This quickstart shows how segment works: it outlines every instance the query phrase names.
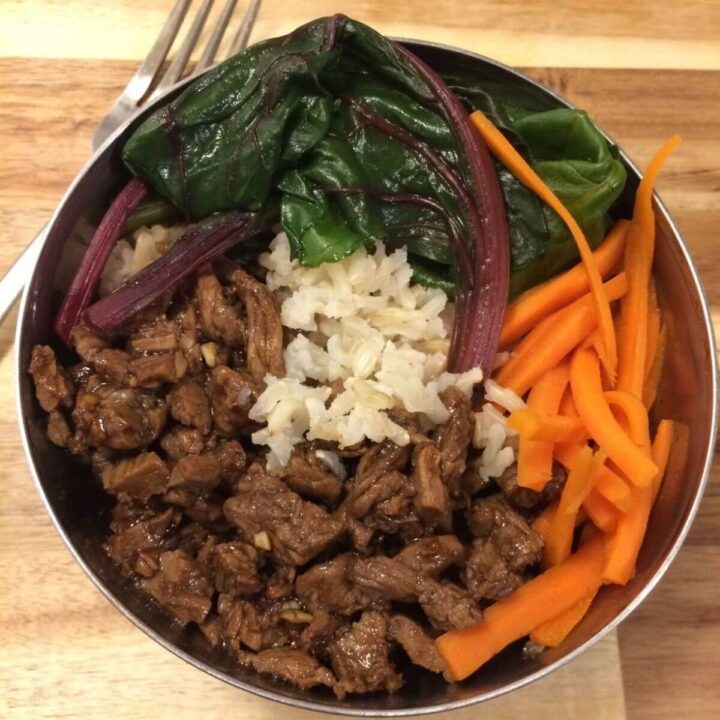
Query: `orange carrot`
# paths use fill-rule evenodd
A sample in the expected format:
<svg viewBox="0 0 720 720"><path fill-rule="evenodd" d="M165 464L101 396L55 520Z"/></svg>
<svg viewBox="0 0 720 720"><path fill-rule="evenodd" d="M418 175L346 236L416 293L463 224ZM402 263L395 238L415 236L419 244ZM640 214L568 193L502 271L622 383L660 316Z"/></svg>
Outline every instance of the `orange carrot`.
<svg viewBox="0 0 720 720"><path fill-rule="evenodd" d="M605 458L601 450L594 456L590 447L586 446L580 450L576 457L563 489L556 512L545 537L544 560L546 566L554 566L565 560L569 556L571 551L575 522L579 508L592 489L593 473L601 465Z"/></svg>
<svg viewBox="0 0 720 720"><path fill-rule="evenodd" d="M608 405L622 413L622 419L621 424L628 428L629 434L639 447L649 451L650 447L649 421L646 408L639 399L627 392L618 390L614 391L605 391L604 397Z"/></svg>
<svg viewBox="0 0 720 720"><path fill-rule="evenodd" d="M672 420L664 419L659 422L653 443L651 453L653 460L660 470L653 483L652 490L652 500L653 504L659 492L663 478L664 471L668 466L671 446L675 437L675 424Z"/></svg>
<svg viewBox="0 0 720 720"><path fill-rule="evenodd" d="M570 417L578 417L577 409L576 409L572 395L572 391L570 387L568 387L565 392L561 401L559 411L560 414Z"/></svg>
<svg viewBox="0 0 720 720"><path fill-rule="evenodd" d="M670 428L665 421L661 435L657 435L652 447L644 447L644 452L652 455L657 471L650 485L633 489L633 496L630 509L620 518L616 530L608 537L607 554L603 571L603 581L607 583L626 584L635 574L636 561L643 541L652 505L666 468L673 434L671 424ZM628 430L634 442L640 447L645 443L644 433L638 421L628 417Z"/></svg>
<svg viewBox="0 0 720 720"><path fill-rule="evenodd" d="M518 395L524 395L541 375L554 367L590 334L596 326L597 318L592 305L592 298L587 295L547 318L525 337L515 350L510 360L501 367L495 378L500 385L513 389ZM624 275L620 274L604 285L608 300L619 299L626 290L626 281Z"/></svg>
<svg viewBox="0 0 720 720"><path fill-rule="evenodd" d="M648 410L652 407L656 399L662 377L663 366L667 345L667 326L663 324L660 329L651 367L649 369L644 381L642 397L644 404Z"/></svg>
<svg viewBox="0 0 720 720"><path fill-rule="evenodd" d="M520 182L531 190L556 212L566 224L576 243L583 264L587 273L589 286L594 300L597 323L601 331L604 346L603 363L609 376L614 379L617 367L617 348L614 327L609 303L602 289L602 278L595 258L583 232L571 214L552 191L534 171L504 136L482 112L478 110L469 116L491 151L497 158Z"/></svg>
<svg viewBox="0 0 720 720"><path fill-rule="evenodd" d="M582 619L591 605L597 593L596 590L589 595L555 618L540 625L530 633L530 639L537 644L549 647L557 647Z"/></svg>
<svg viewBox="0 0 720 720"><path fill-rule="evenodd" d="M541 413L526 409L521 409L513 412L508 419L508 425L519 434L521 438L525 437L530 440L545 441L558 443L579 442L585 438L585 429L580 419L556 414Z"/></svg>
<svg viewBox="0 0 720 720"><path fill-rule="evenodd" d="M564 273L528 290L507 305L505 312L499 347L504 350L513 342L533 328L536 324L549 315L576 300L589 291L589 281L587 272L583 266L577 265ZM625 220L619 220L593 253L599 272L603 278L607 277L619 263L623 255L626 233L630 223Z"/></svg>
<svg viewBox="0 0 720 720"><path fill-rule="evenodd" d="M531 440L520 436L518 450L518 484L522 487L527 487L540 491L550 479L552 474L552 442ZM548 413L557 412L560 400L569 382L569 363L561 363L538 379L532 389L528 398L528 407L533 411Z"/></svg>
<svg viewBox="0 0 720 720"><path fill-rule="evenodd" d="M680 136L672 136L652 159L640 183L636 194L632 220L627 235L624 266L628 277L629 289L621 304L618 326L618 360L617 389L626 390L642 400L643 386L646 369L647 355L649 288L655 245L655 219L652 203L652 193L659 171L670 153L680 142Z"/></svg>
<svg viewBox="0 0 720 720"><path fill-rule="evenodd" d="M648 319L647 326L646 357L644 379L647 379L653 364L657 348L660 330L662 323L661 313L658 304L656 283L654 279L651 275L649 282L648 293Z"/></svg>
<svg viewBox="0 0 720 720"><path fill-rule="evenodd" d="M657 472L657 468L647 455L639 448L617 422L604 396L597 353L591 348L576 350L571 363L571 385L577 410L590 435L617 465L628 479L638 487L648 487Z"/></svg>
<svg viewBox="0 0 720 720"><path fill-rule="evenodd" d="M533 522L532 527L543 539L544 542L548 535L549 530L551 526L558 507L558 502L554 502L546 506Z"/></svg>
<svg viewBox="0 0 720 720"><path fill-rule="evenodd" d="M510 595L497 601L486 610L483 621L468 627L447 632L436 640L436 646L455 680L463 680L509 644L527 635L534 629L564 612L594 592L600 585L605 552L604 535L598 534L562 563L547 570L517 589Z"/></svg>
<svg viewBox="0 0 720 720"><path fill-rule="evenodd" d="M608 533L614 530L618 524L621 513L605 498L594 489L584 501L583 508L591 522L601 531Z"/></svg>
<svg viewBox="0 0 720 720"><path fill-rule="evenodd" d="M623 479L606 465L601 465L595 472L593 479L593 488L607 500L614 504L620 511L625 512L629 509L631 497L630 488ZM578 452L582 449L582 445L567 443L565 444L557 444L554 449L554 456L566 469L570 470Z"/></svg>

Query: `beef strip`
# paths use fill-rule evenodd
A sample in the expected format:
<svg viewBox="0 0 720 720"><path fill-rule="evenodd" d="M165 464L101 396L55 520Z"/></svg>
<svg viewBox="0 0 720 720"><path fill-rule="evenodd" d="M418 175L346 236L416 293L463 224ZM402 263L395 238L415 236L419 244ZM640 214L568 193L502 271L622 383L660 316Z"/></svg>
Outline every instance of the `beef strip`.
<svg viewBox="0 0 720 720"><path fill-rule="evenodd" d="M153 577L142 581L142 587L183 625L190 622L203 623L211 608L213 588L207 576L206 569L196 560L182 550L166 551L160 557L160 572Z"/></svg>
<svg viewBox="0 0 720 720"><path fill-rule="evenodd" d="M116 464L106 466L102 472L102 483L106 491L115 495L123 493L140 500L145 501L153 495L161 494L167 487L170 473L166 464L155 452L146 452L137 455L122 459Z"/></svg>
<svg viewBox="0 0 720 720"><path fill-rule="evenodd" d="M106 340L94 334L85 326L81 324L74 327L71 334L71 342L77 353L85 364L94 370L100 376L122 383L130 379L130 354L118 348L111 348Z"/></svg>
<svg viewBox="0 0 720 720"><path fill-rule="evenodd" d="M474 420L469 400L461 390L454 386L450 386L441 393L441 399L450 412L450 418L434 432L434 439L440 452L440 465L443 482L453 496L459 492L459 482L465 470L467 453L472 439L474 424Z"/></svg>
<svg viewBox="0 0 720 720"><path fill-rule="evenodd" d="M214 453L206 453L198 455L186 455L178 460L172 471L169 483L169 488L181 488L191 490L195 490L199 492L215 488L221 482L221 466Z"/></svg>
<svg viewBox="0 0 720 720"><path fill-rule="evenodd" d="M258 281L239 266L231 263L223 263L222 268L244 307L246 315L245 340L246 359L248 372L256 383L262 383L266 374L270 374L276 377L285 377L283 353L283 329L279 312L272 294L265 284Z"/></svg>
<svg viewBox="0 0 720 720"><path fill-rule="evenodd" d="M214 449L214 453L219 463L221 480L227 487L230 490L234 489L235 484L241 477L247 466L247 459L246 454L241 444L235 440L221 440Z"/></svg>
<svg viewBox="0 0 720 720"><path fill-rule="evenodd" d="M64 415L59 410L54 410L49 413L47 429L47 434L49 439L53 444L70 449L72 436L72 432Z"/></svg>
<svg viewBox="0 0 720 720"><path fill-rule="evenodd" d="M242 346L245 338L245 325L238 307L231 299L231 291L222 286L209 267L197 277L196 296L199 313L200 329L206 338L219 341L232 347Z"/></svg>
<svg viewBox="0 0 720 720"><path fill-rule="evenodd" d="M257 652L264 649L289 643L293 637L299 635L299 631L295 631L280 619L282 605L277 603L270 604L254 603L244 599L234 599L222 592L218 598L217 605L223 636L232 650L237 654L243 645Z"/></svg>
<svg viewBox="0 0 720 720"><path fill-rule="evenodd" d="M260 591L263 585L258 572L258 552L252 545L238 541L217 544L213 549L211 555L214 583L216 589L232 598L242 595L252 595Z"/></svg>
<svg viewBox="0 0 720 720"><path fill-rule="evenodd" d="M113 513L114 520L111 526L113 532L107 542L107 551L111 558L128 571L136 572L147 577L155 573L159 568L159 557L161 552L173 546L176 541L172 531L179 520L179 513L170 508L158 513L151 512L146 505L136 505L126 502L118 503Z"/></svg>
<svg viewBox="0 0 720 720"><path fill-rule="evenodd" d="M443 572L453 565L462 565L465 559L465 549L455 535L443 535L424 538L408 545L397 554L394 559L413 569L417 573L436 579Z"/></svg>
<svg viewBox="0 0 720 720"><path fill-rule="evenodd" d="M178 348L178 327L176 323L164 317L161 317L152 322L141 325L135 328L128 342L128 349L135 353L153 353L173 351Z"/></svg>
<svg viewBox="0 0 720 720"><path fill-rule="evenodd" d="M178 351L165 352L143 355L131 358L129 362L129 370L132 376L129 385L155 389L164 383L178 383L185 375L189 366L182 352Z"/></svg>
<svg viewBox="0 0 720 720"><path fill-rule="evenodd" d="M167 408L164 402L152 394L122 386L112 381L104 381L94 374L88 380L84 388L79 389L72 416L76 429L85 437L88 444L93 447L108 447L119 450L128 450L140 448L149 444L159 436L165 424L167 413Z"/></svg>
<svg viewBox="0 0 720 720"><path fill-rule="evenodd" d="M306 690L319 685L323 685L334 689L336 684L334 676L327 668L323 666L311 655L301 650L285 648L271 648L260 652L256 654L244 652L238 655L238 659L241 664L248 665L258 672L286 681L301 689Z"/></svg>
<svg viewBox="0 0 720 720"><path fill-rule="evenodd" d="M337 518L329 515L317 505L303 500L280 480L272 476L253 472L249 474L236 485L235 495L226 501L224 508L227 519L239 528L247 540L252 542L257 534L265 532L270 542L270 553L280 563L290 565L303 565L332 544L342 531L342 524Z"/></svg>
<svg viewBox="0 0 720 720"><path fill-rule="evenodd" d="M317 447L311 443L304 443L300 446L296 446L282 475L284 481L290 488L302 496L314 500L318 500L327 504L332 504L339 498L343 486L341 481L317 455Z"/></svg>
<svg viewBox="0 0 720 720"><path fill-rule="evenodd" d="M441 452L434 444L426 442L416 446L412 456L413 472L412 476L415 490L414 507L418 516L428 527L440 527L444 530L449 530L452 524L450 502L447 489L443 481L441 473Z"/></svg>
<svg viewBox="0 0 720 720"><path fill-rule="evenodd" d="M400 645L414 664L436 673L447 673L446 679L450 680L446 664L438 652L434 640L423 628L420 624L404 615L395 614L389 620L388 637Z"/></svg>
<svg viewBox="0 0 720 720"><path fill-rule="evenodd" d="M276 568L267 581L264 594L266 598L271 601L282 599L291 595L293 591L296 575L296 570L294 566L281 565Z"/></svg>
<svg viewBox="0 0 720 720"><path fill-rule="evenodd" d="M297 578L295 585L296 594L303 604L311 611L325 610L343 615L351 615L360 610L373 607L385 607L387 603L376 596L366 592L353 581L352 573L357 556L348 553L339 555L328 561L315 564Z"/></svg>
<svg viewBox="0 0 720 720"><path fill-rule="evenodd" d="M352 564L349 573L350 581L361 590L364 596L380 601L385 599L403 602L413 602L416 598L418 590L418 573L395 559L379 555L366 558L356 558Z"/></svg>
<svg viewBox="0 0 720 720"><path fill-rule="evenodd" d="M480 608L467 590L451 582L428 579L421 584L418 600L421 607L433 627L439 630L445 631L455 628L463 628L480 621L482 616Z"/></svg>
<svg viewBox="0 0 720 720"><path fill-rule="evenodd" d="M49 412L57 410L61 407L70 407L73 399L73 387L63 367L58 363L54 352L51 347L38 345L32 349L29 371L33 378L35 386L36 396L41 407L44 411Z"/></svg>
<svg viewBox="0 0 720 720"><path fill-rule="evenodd" d="M523 488L518 485L518 476L517 463L513 463L495 481L505 498L515 507L521 510L530 510L549 503L559 498L567 476L565 469L557 463L553 463L551 479L546 484L541 493L530 488Z"/></svg>
<svg viewBox="0 0 720 720"><path fill-rule="evenodd" d="M359 620L348 627L342 628L334 641L330 643L328 650L332 668L338 680L338 694L375 692L379 691L394 692L403 685L403 676L396 672L389 659L389 644L387 640L388 624L386 617L381 613L373 610L364 612Z"/></svg>
<svg viewBox="0 0 720 720"><path fill-rule="evenodd" d="M477 539L473 542L464 573L465 584L476 599L497 599L510 593L525 581L524 572L542 558L543 539L518 512L514 510L502 496L496 495L487 498L474 501L468 511L468 526Z"/></svg>
<svg viewBox="0 0 720 720"><path fill-rule="evenodd" d="M172 389L168 396L170 413L173 418L184 425L195 428L204 435L210 432L212 421L211 407L209 399L203 387L196 380L188 379Z"/></svg>
<svg viewBox="0 0 720 720"><path fill-rule="evenodd" d="M219 366L212 369L209 376L207 387L207 391L210 398L214 423L218 433L224 436L233 436L249 429L248 412L257 400L258 388L252 379L244 372L234 370L226 366Z"/></svg>
<svg viewBox="0 0 720 720"><path fill-rule="evenodd" d="M160 441L161 448L174 460L178 460L187 455L197 455L203 452L204 448L204 442L202 434L196 429L179 426L175 426L166 432L162 437Z"/></svg>

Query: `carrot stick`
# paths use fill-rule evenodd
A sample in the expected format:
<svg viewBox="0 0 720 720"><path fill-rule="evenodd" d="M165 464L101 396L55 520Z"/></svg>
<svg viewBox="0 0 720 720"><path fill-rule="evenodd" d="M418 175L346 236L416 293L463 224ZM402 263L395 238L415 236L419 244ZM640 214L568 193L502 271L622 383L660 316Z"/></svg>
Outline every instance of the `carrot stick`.
<svg viewBox="0 0 720 720"><path fill-rule="evenodd" d="M657 298L657 290L654 278L651 276L649 281L648 294L648 317L647 328L646 357L644 379L647 379L653 364L657 349L662 320Z"/></svg>
<svg viewBox="0 0 720 720"><path fill-rule="evenodd" d="M617 389L628 391L637 397L642 398L647 357L649 286L653 263L655 240L655 219L652 203L652 194L659 171L670 153L680 142L680 136L672 136L652 159L640 183L636 194L632 220L627 235L624 266L628 276L629 290L621 304L618 326L618 360Z"/></svg>
<svg viewBox="0 0 720 720"><path fill-rule="evenodd" d="M675 424L672 420L664 419L659 422L656 432L652 447L651 454L654 461L660 470L653 483L652 490L652 502L653 504L659 492L663 478L664 471L668 466L671 446L675 437Z"/></svg>
<svg viewBox="0 0 720 720"><path fill-rule="evenodd" d="M599 588L605 552L604 535L598 534L562 563L547 570L486 609L483 621L465 628L449 631L436 640L437 649L445 660L454 679L461 680L467 677L509 644L527 635L534 629L564 612Z"/></svg>
<svg viewBox="0 0 720 720"><path fill-rule="evenodd" d="M617 527L621 513L610 502L595 490L593 490L584 501L583 508L591 522L600 530L607 533L611 532Z"/></svg>
<svg viewBox="0 0 720 720"><path fill-rule="evenodd" d="M581 229L571 214L552 191L534 171L504 136L481 111L477 110L471 114L470 118L494 155L519 181L531 190L556 212L566 224L575 241L583 264L587 273L588 281L594 301L597 322L602 334L604 350L603 363L609 376L615 378L617 366L617 348L614 327L609 303L602 289L602 279L596 260L588 243Z"/></svg>
<svg viewBox="0 0 720 720"><path fill-rule="evenodd" d="M528 290L507 305L505 312L500 342L500 349L505 349L513 342L528 332L540 321L552 313L578 299L590 289L587 271L579 264L564 273ZM593 253L600 274L604 279L617 266L623 256L626 233L630 222L620 219Z"/></svg>
<svg viewBox="0 0 720 720"><path fill-rule="evenodd" d="M617 465L628 479L638 487L648 487L657 472L657 468L647 455L642 451L617 422L604 396L600 374L600 368L596 352L590 348L576 350L572 359L570 376L573 395L578 412L590 435Z"/></svg>
<svg viewBox="0 0 720 720"><path fill-rule="evenodd" d="M521 341L510 360L499 370L496 379L502 386L510 388L520 395L524 395L540 376L555 366L589 335L596 326L597 319L592 304L592 298L587 295L547 318L543 321ZM626 290L625 278L622 274L617 276L604 285L608 300L618 299Z"/></svg>
<svg viewBox="0 0 720 720"><path fill-rule="evenodd" d="M570 387L568 387L565 392L561 401L559 409L559 414L571 417L579 417L574 402L572 395L572 391Z"/></svg>
<svg viewBox="0 0 720 720"><path fill-rule="evenodd" d="M596 491L621 511L626 512L630 506L631 496L629 485L606 465L601 465L595 472L593 479L593 486ZM582 445L568 443L555 445L554 456L566 469L570 470L578 452L582 449Z"/></svg>
<svg viewBox="0 0 720 720"><path fill-rule="evenodd" d="M521 436L519 440L518 451L518 484L522 487L527 487L541 491L552 475L552 463L553 447L551 442L531 440ZM528 407L533 411L548 413L557 412L560 400L569 382L569 363L562 363L538 379L532 389L528 398Z"/></svg>
<svg viewBox="0 0 720 720"><path fill-rule="evenodd" d="M626 584L635 574L636 561L643 541L652 505L666 469L673 434L672 427L668 428L666 422L659 437L657 435L652 447L645 445L646 439L644 431L639 422L628 417L628 430L634 442L653 458L657 471L649 486L633 488L633 495L630 509L620 518L616 530L608 537L607 554L602 576L605 583Z"/></svg>
<svg viewBox="0 0 720 720"><path fill-rule="evenodd" d="M653 405L656 399L662 377L662 372L667 346L667 326L663 324L660 328L652 364L645 378L644 383L642 397L645 407L649 410Z"/></svg>
<svg viewBox="0 0 720 720"><path fill-rule="evenodd" d="M556 414L542 413L527 409L521 409L513 412L508 419L508 425L521 436L530 440L547 441L556 443L579 442L585 439L586 434L582 421L578 418L573 418Z"/></svg>
<svg viewBox="0 0 720 720"><path fill-rule="evenodd" d="M530 634L530 639L537 644L549 647L557 647L583 618L597 594L597 589L589 595L553 619L544 623L533 630Z"/></svg>
<svg viewBox="0 0 720 720"><path fill-rule="evenodd" d="M577 455L567 479L555 514L545 537L544 560L546 566L556 566L570 555L576 518L579 508L592 489L593 473L604 462L604 453L600 451L594 455L590 447L584 446Z"/></svg>
<svg viewBox="0 0 720 720"><path fill-rule="evenodd" d="M544 542L547 537L558 507L559 502L555 502L546 506L533 522L532 527L543 539Z"/></svg>
<svg viewBox="0 0 720 720"><path fill-rule="evenodd" d="M622 424L627 427L630 436L638 446L648 451L650 447L649 421L646 408L639 399L627 392L618 390L614 391L605 391L604 397L609 407L618 409L622 414Z"/></svg>

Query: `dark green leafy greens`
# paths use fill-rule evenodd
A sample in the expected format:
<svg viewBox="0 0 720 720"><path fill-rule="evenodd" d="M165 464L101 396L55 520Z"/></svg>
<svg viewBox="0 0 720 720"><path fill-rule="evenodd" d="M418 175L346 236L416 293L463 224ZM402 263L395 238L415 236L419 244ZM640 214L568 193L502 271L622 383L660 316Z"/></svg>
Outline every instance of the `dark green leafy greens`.
<svg viewBox="0 0 720 720"><path fill-rule="evenodd" d="M469 110L479 108L499 126L572 214L582 229L592 247L597 246L605 235L611 222L609 212L625 186L626 174L615 147L609 144L583 110L553 107L546 97L521 93L515 88L488 82L479 84L476 79L453 75L446 78L451 88L462 99ZM508 215L511 256L510 297L515 295L553 276L578 260L577 247L565 224L553 210L543 203L501 166L497 167Z"/></svg>
<svg viewBox="0 0 720 720"><path fill-rule="evenodd" d="M287 36L256 45L210 72L141 125L125 146L124 158L130 169L193 220L230 210L257 211L279 196L281 221L299 262L312 266L341 259L364 245L371 249L378 240L395 247L405 247L421 281L456 291L457 316L450 358L450 367L461 371L479 365L488 371L493 360L508 290L508 247L507 224L499 183L486 147L472 127L461 103L436 73L408 51L361 24L339 15L311 22Z"/></svg>

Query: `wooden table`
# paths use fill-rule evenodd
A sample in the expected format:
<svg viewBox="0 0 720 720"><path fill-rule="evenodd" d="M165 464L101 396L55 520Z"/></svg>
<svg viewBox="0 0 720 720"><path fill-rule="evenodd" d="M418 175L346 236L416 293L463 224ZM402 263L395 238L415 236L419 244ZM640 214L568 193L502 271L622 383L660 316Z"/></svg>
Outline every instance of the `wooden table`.
<svg viewBox="0 0 720 720"><path fill-rule="evenodd" d="M695 256L716 320L720 317L720 66L720 4L716 0L673 2L606 0L602 3L540 0L432 1L365 0L354 2L265 0L252 38L259 39L285 32L309 18L344 10L388 34L429 39L468 48L520 67L586 109L642 164L665 138L678 131L686 139L661 176L660 190ZM224 718L310 718L309 713L286 711L217 682L169 655L123 618L98 593L71 558L50 523L26 469L15 420L12 334L17 314L12 314L0 328L0 461L5 489L0 495L0 717L15 720L50 718ZM47 218L88 154L91 131L147 51L170 6L172 0L4 0L0 6L0 100L0 271L4 271ZM720 678L717 647L720 636L720 472L716 466L701 512L681 553L658 589L621 628L576 662L535 685L483 707L457 713L452 718L491 717L620 718L712 718L720 713Z"/></svg>

